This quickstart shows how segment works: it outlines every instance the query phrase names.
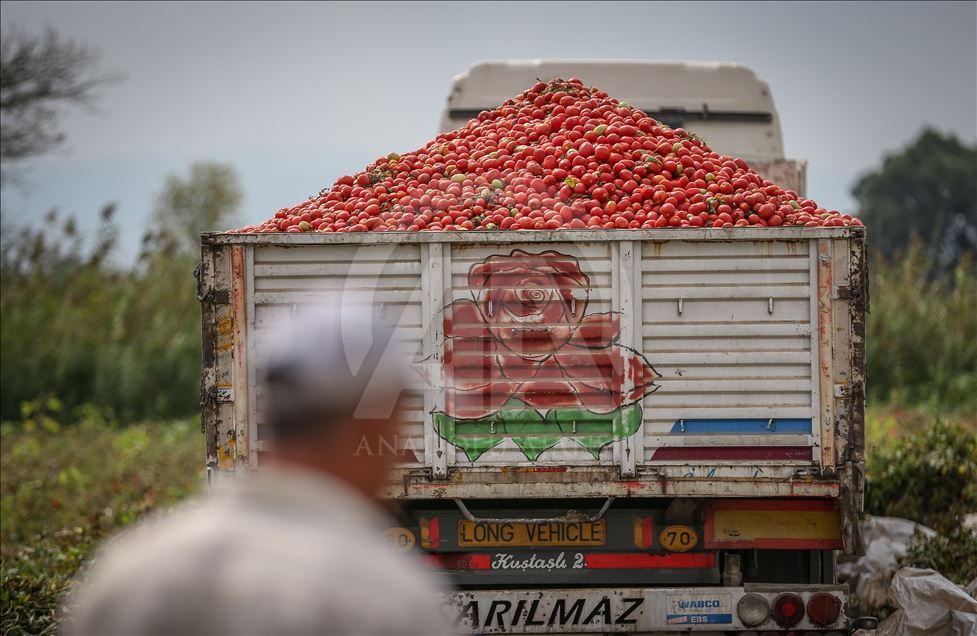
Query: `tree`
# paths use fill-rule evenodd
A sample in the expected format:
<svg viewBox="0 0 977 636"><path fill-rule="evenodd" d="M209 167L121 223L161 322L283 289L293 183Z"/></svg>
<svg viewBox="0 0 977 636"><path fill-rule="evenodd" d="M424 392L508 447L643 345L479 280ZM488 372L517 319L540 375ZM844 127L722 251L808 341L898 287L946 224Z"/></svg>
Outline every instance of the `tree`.
<svg viewBox="0 0 977 636"><path fill-rule="evenodd" d="M945 136L932 129L924 129L917 139L900 152L886 156L880 169L860 178L852 190L860 208L860 216L868 226L871 244L890 260L904 255L913 239L921 240L937 273L949 272L966 254L977 255L977 146L964 145L953 135Z"/></svg>
<svg viewBox="0 0 977 636"><path fill-rule="evenodd" d="M158 239L172 244L179 250L192 253L197 250L201 232L222 230L232 223L243 196L238 177L231 165L212 162L198 162L191 165L189 175L185 180L175 175L168 176L162 191L158 194L154 214L154 225Z"/></svg>
<svg viewBox="0 0 977 636"><path fill-rule="evenodd" d="M104 85L120 81L124 76L117 74L97 74L95 70L100 56L98 50L63 38L50 28L39 36L29 36L14 27L3 34L0 44L0 145L0 161L4 166L0 176L9 177L10 164L47 152L64 142L65 136L59 127L59 107L70 104L91 107L96 90Z"/></svg>

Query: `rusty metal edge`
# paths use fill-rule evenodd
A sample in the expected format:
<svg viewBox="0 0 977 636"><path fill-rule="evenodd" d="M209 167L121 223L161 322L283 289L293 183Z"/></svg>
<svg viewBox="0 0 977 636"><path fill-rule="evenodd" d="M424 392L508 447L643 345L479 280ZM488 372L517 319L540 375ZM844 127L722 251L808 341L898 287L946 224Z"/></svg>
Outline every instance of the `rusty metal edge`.
<svg viewBox="0 0 977 636"><path fill-rule="evenodd" d="M210 244L256 244L280 246L393 243L401 244L422 243L529 243L552 242L616 241L666 242L676 240L713 240L728 241L745 240L786 241L839 238L855 238L865 235L863 226L836 227L739 228L716 228L636 230L564 230L435 232L293 233L244 234L240 233L206 233L201 236L202 242Z"/></svg>
<svg viewBox="0 0 977 636"><path fill-rule="evenodd" d="M247 344L246 337L247 315L248 311L246 293L247 285L244 246L231 246L230 251L230 260L231 308L233 336L232 358L233 368L234 402L233 406L235 447L235 466L241 470L248 469L250 462L248 420L249 393Z"/></svg>
<svg viewBox="0 0 977 636"><path fill-rule="evenodd" d="M456 480L433 481L425 470L398 469L387 486L383 496L390 499L503 499L515 498L530 499L580 497L662 498L681 497L713 497L754 498L783 497L787 498L806 497L837 499L842 495L843 484L837 479L771 479L728 478L722 479L683 478L667 478L656 475L643 475L637 479L621 480L611 466L604 470L580 471L576 479L550 481L513 479L509 481L466 481L457 479L465 476L456 473Z"/></svg>
<svg viewBox="0 0 977 636"><path fill-rule="evenodd" d="M857 462L864 461L865 443L865 408L867 379L866 356L866 323L869 310L869 295L868 260L866 252L866 244L864 239L853 239L853 243L857 243L859 248L851 250L852 258L850 266L850 280L854 283L849 305L852 343L851 355L852 383L849 401L849 421L851 422L849 440L849 459Z"/></svg>
<svg viewBox="0 0 977 636"><path fill-rule="evenodd" d="M219 417L219 408L216 398L214 382L216 359L217 325L216 306L209 292L213 286L213 247L209 242L201 241L201 260L195 272L196 280L197 297L201 304L201 353L202 363L200 385L201 431L205 437L205 459L208 467L216 466L219 446L219 433L216 422Z"/></svg>
<svg viewBox="0 0 977 636"><path fill-rule="evenodd" d="M865 466L865 410L867 377L866 358L866 315L869 310L869 281L867 245L864 231L860 236L852 238L849 284L851 289L849 307L851 338L851 386L847 400L849 427L845 461L841 477L841 491L838 503L841 516L844 546L846 554L861 555L865 552L864 538L857 518L864 508Z"/></svg>
<svg viewBox="0 0 977 636"><path fill-rule="evenodd" d="M836 457L835 438L837 433L834 420L833 373L834 362L832 345L833 323L833 302L832 298L833 286L832 274L833 262L833 246L831 240L819 239L817 243L817 300L818 314L817 318L819 381L819 398L821 437L821 466L823 470L835 467L837 461Z"/></svg>

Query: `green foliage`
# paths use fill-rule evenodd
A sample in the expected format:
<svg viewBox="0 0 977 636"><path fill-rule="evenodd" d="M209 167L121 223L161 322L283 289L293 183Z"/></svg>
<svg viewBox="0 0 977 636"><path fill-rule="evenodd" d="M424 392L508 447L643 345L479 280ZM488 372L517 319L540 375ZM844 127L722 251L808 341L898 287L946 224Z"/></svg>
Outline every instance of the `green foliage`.
<svg viewBox="0 0 977 636"><path fill-rule="evenodd" d="M6 634L54 634L57 629L57 612L69 581L100 541L148 512L168 506L196 490L203 458L203 439L195 419L142 424L121 427L105 413L89 405L75 410L75 417L65 417L57 400L24 404L25 417L17 422L5 422L0 430L0 465L4 477L0 486L0 632Z"/></svg>
<svg viewBox="0 0 977 636"><path fill-rule="evenodd" d="M185 180L175 175L168 176L162 191L158 194L154 214L154 224L157 232L182 252L197 255L200 236L202 232L223 230L233 223L233 219L243 197L242 190L232 165L209 162L199 162L191 165L189 176Z"/></svg>
<svg viewBox="0 0 977 636"><path fill-rule="evenodd" d="M902 565L934 569L961 586L969 583L977 570L977 534L963 528L962 523L965 514L977 511L977 421L971 416L958 416L952 421L924 409L904 409L890 405L870 407L866 413L867 481L865 507L867 514L904 517L935 529L940 534L929 540L919 534Z"/></svg>
<svg viewBox="0 0 977 636"><path fill-rule="evenodd" d="M926 406L938 412L958 411L977 418L977 274L972 260L964 258L945 277L931 278L928 260L919 245L913 244L904 258L891 264L880 259L870 273L871 311L868 318L867 361L869 398L877 403L892 403L906 407L915 405Z"/></svg>
<svg viewBox="0 0 977 636"><path fill-rule="evenodd" d="M160 249L148 241L139 263L129 271L117 269L108 263L116 237L111 208L107 208L93 246L86 251L69 218L57 232L53 216L43 229L22 228L16 232L4 232L0 286L0 308L3 318L0 328L0 401L3 419L19 418L18 405L44 395L57 395L67 410L92 402L126 419L183 417L196 411L199 397L200 317L193 276L194 257Z"/></svg>
<svg viewBox="0 0 977 636"><path fill-rule="evenodd" d="M7 635L44 635L57 633L60 609L66 592L76 572L94 548L93 538L83 531L68 531L38 537L32 544L18 546L7 555L6 545L0 565L0 630Z"/></svg>
<svg viewBox="0 0 977 636"><path fill-rule="evenodd" d="M962 586L969 584L977 572L977 533L958 526L928 541L922 540L912 544L905 560L905 565L913 567L934 569L952 581Z"/></svg>
<svg viewBox="0 0 977 636"><path fill-rule="evenodd" d="M902 409L892 404L879 404L875 402L869 402L866 407L866 424L865 445L869 455L889 447L900 439L922 432L931 426L934 418L933 414L922 409Z"/></svg>
<svg viewBox="0 0 977 636"><path fill-rule="evenodd" d="M914 237L922 239L926 247L926 254L934 263L938 272L952 269L964 255L977 256L977 146L964 145L954 136L945 136L929 128L901 152L885 157L880 170L863 176L852 190L860 209L859 216L868 225L871 244L889 259L898 258L908 249Z"/></svg>
<svg viewBox="0 0 977 636"><path fill-rule="evenodd" d="M898 438L885 445L869 448L867 465L868 479L865 500L865 510L869 514L907 518L928 526L940 533L949 535L959 528L965 514L977 510L977 432L972 423L950 423L936 416L928 427L914 434Z"/></svg>

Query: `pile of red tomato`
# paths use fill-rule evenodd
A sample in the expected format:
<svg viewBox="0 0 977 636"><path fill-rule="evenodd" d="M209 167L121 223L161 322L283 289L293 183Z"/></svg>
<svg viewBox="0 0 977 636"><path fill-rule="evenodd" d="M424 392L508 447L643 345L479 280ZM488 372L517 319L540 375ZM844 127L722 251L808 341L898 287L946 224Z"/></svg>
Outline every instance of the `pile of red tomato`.
<svg viewBox="0 0 977 636"><path fill-rule="evenodd" d="M744 161L717 154L701 138L680 128L673 129L597 89L585 87L578 78L539 83L493 110L483 112L461 129L441 134L423 148L406 154L389 153L356 175L340 177L331 188L296 206L279 210L271 219L237 232L318 232L520 230L605 228L610 229L681 227L820 226L862 225L859 219L828 210L757 175Z"/></svg>

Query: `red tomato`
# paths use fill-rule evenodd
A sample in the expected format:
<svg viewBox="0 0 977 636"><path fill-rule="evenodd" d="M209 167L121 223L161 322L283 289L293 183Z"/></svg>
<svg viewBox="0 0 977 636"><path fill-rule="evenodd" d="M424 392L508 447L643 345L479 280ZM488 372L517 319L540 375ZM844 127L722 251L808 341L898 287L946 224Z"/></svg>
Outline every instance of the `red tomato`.
<svg viewBox="0 0 977 636"><path fill-rule="evenodd" d="M300 205L278 210L268 221L241 229L248 232L303 231L403 231L547 229L594 227L618 228L770 226L792 225L841 227L862 224L858 219L819 207L815 203L760 177L741 159L720 155L682 129L666 129L638 110L625 106L600 90L557 79L539 83L494 110L484 111L459 130L446 132L413 153L388 153L355 175L341 175L330 189Z"/></svg>

